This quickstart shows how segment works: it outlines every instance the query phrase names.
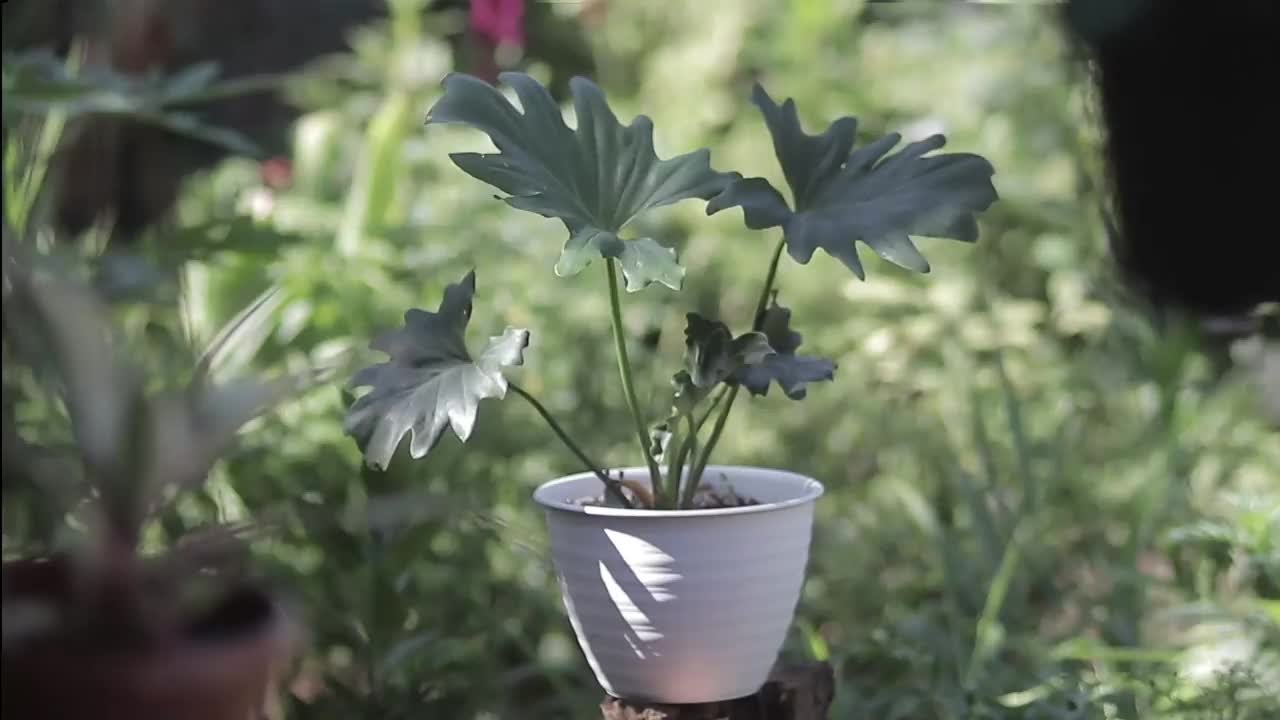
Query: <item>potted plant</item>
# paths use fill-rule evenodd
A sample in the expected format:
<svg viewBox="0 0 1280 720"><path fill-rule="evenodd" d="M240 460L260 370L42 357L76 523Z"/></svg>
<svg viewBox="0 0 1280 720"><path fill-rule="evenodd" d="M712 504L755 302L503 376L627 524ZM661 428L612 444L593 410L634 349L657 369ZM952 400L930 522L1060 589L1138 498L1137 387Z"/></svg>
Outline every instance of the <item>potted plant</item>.
<svg viewBox="0 0 1280 720"><path fill-rule="evenodd" d="M246 422L299 388L299 379L217 381L211 371L243 328L257 322L262 303L255 304L228 326L195 366L183 388L156 390L156 380L121 358L123 341L108 334L107 309L88 287L13 259L6 232L4 324L6 376L24 359L36 375L52 371L71 423L74 452L68 457L26 441L11 417L5 422L4 483L6 491L29 483L46 494L74 486L70 507L85 531L70 549L6 562L3 568L3 715L8 718L246 720L259 717L273 673L288 659L297 633L281 602L238 570L241 535L230 525L193 533L166 553L143 552L143 527L181 492L202 484L210 467Z"/></svg>
<svg viewBox="0 0 1280 720"><path fill-rule="evenodd" d="M580 644L603 689L617 697L667 703L710 702L751 695L763 685L781 647L802 588L819 481L779 469L713 465L710 460L741 390L763 398L774 383L791 400L803 399L809 383L833 380L836 363L802 353L789 309L777 303L776 273L784 251L804 265L820 247L864 278L855 242L863 242L884 259L911 270L928 273L929 265L910 239L914 234L977 241L976 214L996 201L992 165L975 154L933 154L946 140L935 135L888 154L901 139L893 133L854 149L856 120L842 117L817 136L803 132L792 100L778 105L759 84L753 91L793 197L790 205L766 179L714 171L706 149L663 160L655 156L650 119L640 115L628 126L618 122L597 85L578 77L571 84L577 127L569 128L548 89L526 74L506 73L499 78L518 96L520 110L494 86L457 72L443 80L444 92L428 114L427 124L459 123L485 132L499 152L452 154L457 167L503 192L509 206L562 220L569 234L554 272L568 277L599 260L610 305L620 388L636 438L638 463L616 469L593 460L538 400L503 375L503 368L521 365L530 334L511 327L473 355L463 341L476 287L474 271L447 288L437 311L408 310L402 327L378 337L370 345L390 358L358 371L351 385L372 388L349 408L345 426L372 465L385 468L406 434L412 458L427 456L448 425L463 442L471 434L480 400L513 392L526 400L584 465L585 472L542 483L533 494L545 511L563 598ZM707 214L741 206L748 229L782 228L770 256L751 327L736 335L724 321L688 313L684 366L672 376L672 410L652 424L638 403L622 320L622 284L630 294L655 284L679 291L685 275L674 251L652 238L624 236L627 223L648 210L688 199L707 200Z"/></svg>

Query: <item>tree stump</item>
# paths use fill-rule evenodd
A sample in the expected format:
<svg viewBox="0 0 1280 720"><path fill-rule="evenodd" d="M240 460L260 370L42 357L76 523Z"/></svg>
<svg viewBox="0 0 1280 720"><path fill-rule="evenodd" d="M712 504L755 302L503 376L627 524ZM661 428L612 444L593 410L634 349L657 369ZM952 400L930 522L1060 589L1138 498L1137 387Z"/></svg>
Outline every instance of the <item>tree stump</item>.
<svg viewBox="0 0 1280 720"><path fill-rule="evenodd" d="M756 695L722 702L682 705L653 704L629 701L608 696L601 704L603 720L825 720L834 697L834 674L830 665L821 661L797 664L781 664L774 669L768 681Z"/></svg>

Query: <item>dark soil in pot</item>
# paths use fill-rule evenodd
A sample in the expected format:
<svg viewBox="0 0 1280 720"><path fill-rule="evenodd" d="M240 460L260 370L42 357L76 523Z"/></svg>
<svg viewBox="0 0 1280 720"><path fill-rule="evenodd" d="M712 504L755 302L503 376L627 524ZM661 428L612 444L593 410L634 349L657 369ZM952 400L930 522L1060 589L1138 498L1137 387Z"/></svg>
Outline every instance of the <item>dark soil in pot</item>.
<svg viewBox="0 0 1280 720"><path fill-rule="evenodd" d="M721 509L759 505L759 501L754 498L740 494L726 481L718 485L704 482L695 492L692 505L683 509ZM651 496L644 484L631 481L623 481L624 491L630 501L637 502L639 494L651 500ZM610 506L610 500L605 494L601 494L577 499L569 503L581 506Z"/></svg>
<svg viewBox="0 0 1280 720"><path fill-rule="evenodd" d="M52 718L71 720L257 720L273 675L288 658L293 638L292 628L279 604L261 589L241 584L227 589L202 612L181 620L158 640L144 644L108 641L102 636L54 629L11 644L6 633L2 677L2 707L5 720ZM67 560L9 562L3 567L5 604L29 602L32 607L52 608L56 614L65 611L72 599L72 575Z"/></svg>

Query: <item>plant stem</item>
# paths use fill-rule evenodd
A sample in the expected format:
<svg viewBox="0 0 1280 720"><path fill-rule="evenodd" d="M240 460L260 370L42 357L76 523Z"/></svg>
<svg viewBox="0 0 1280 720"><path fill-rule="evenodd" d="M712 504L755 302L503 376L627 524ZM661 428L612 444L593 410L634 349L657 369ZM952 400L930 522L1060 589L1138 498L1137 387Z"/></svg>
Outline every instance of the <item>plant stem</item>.
<svg viewBox="0 0 1280 720"><path fill-rule="evenodd" d="M763 287L757 303L752 329L758 331L762 329L765 312L772 294L781 255L785 247L785 237L779 240L774 250Z"/></svg>
<svg viewBox="0 0 1280 720"><path fill-rule="evenodd" d="M719 439L727 422L730 411L741 386L732 386L713 427L712 433L701 455L695 458L695 463L689 477L689 482L693 484L699 484L715 445Z"/></svg>
<svg viewBox="0 0 1280 720"><path fill-rule="evenodd" d="M678 492L680 478L684 477L684 469L691 451L696 448L696 432L687 432L677 445L673 441L673 446L670 450L670 458L666 478L673 483ZM673 429L673 434L679 430L677 418L677 427Z"/></svg>
<svg viewBox="0 0 1280 720"><path fill-rule="evenodd" d="M648 433L643 419L640 413L632 378L632 370L627 351L621 314L621 302L614 258L606 258L606 266L610 295L612 328L615 347L623 389L628 407L634 422L637 439L650 474L650 480L654 493L655 507L659 507L665 498L660 471L650 451Z"/></svg>
<svg viewBox="0 0 1280 720"><path fill-rule="evenodd" d="M569 450L597 476L605 486L606 492L626 508L632 508L633 505L623 492L619 482L611 478L602 470L600 465L591 460L543 405L533 396L517 384L509 381L508 385L510 389L530 403Z"/></svg>
<svg viewBox="0 0 1280 720"><path fill-rule="evenodd" d="M702 474L720 438L741 386L733 385L723 403L712 432L700 456L696 460L690 479L690 483L700 483ZM773 252L764 284L757 303L752 326L753 331L762 330L764 318L773 289L782 252L785 247L785 237L779 240Z"/></svg>
<svg viewBox="0 0 1280 720"><path fill-rule="evenodd" d="M701 417L699 417L695 423L696 431L700 432L715 410L729 393L730 386L723 384L712 398L707 408Z"/></svg>
<svg viewBox="0 0 1280 720"><path fill-rule="evenodd" d="M685 416L689 426L688 430L670 455L666 478L677 478L675 482L678 489L679 479L684 477L684 469L691 452L697 460L698 435L708 419L713 415L715 410L728 394L730 389L728 385L723 385L712 398L705 412L696 419L691 415ZM677 508L684 507L688 502L682 499Z"/></svg>
<svg viewBox="0 0 1280 720"><path fill-rule="evenodd" d="M681 492L677 508L685 508L690 507L699 484L698 478L700 473L690 473ZM696 459L698 456L697 426L692 415L686 415L689 435L685 447L690 449ZM676 487L680 488L679 481L680 475L676 475Z"/></svg>

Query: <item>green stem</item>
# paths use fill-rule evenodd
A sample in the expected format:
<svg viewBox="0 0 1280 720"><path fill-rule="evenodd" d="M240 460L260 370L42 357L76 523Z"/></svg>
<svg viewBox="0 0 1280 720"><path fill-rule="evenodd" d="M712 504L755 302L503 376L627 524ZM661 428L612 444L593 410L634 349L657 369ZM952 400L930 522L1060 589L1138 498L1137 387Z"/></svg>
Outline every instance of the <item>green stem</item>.
<svg viewBox="0 0 1280 720"><path fill-rule="evenodd" d="M699 483L700 473L690 473L685 483L679 499L678 508L690 508ZM697 427L692 415L686 415L688 426L688 435L686 447L690 448L695 458L698 457ZM676 475L676 487L680 487L679 482L680 475Z"/></svg>
<svg viewBox="0 0 1280 720"><path fill-rule="evenodd" d="M612 328L615 347L623 389L628 407L634 422L637 440L649 471L651 485L654 492L655 508L660 507L666 496L663 492L661 473L650 451L648 433L643 419L640 413L632 378L633 374L627 351L622 321L620 293L614 259L606 258L606 270L610 294Z"/></svg>
<svg viewBox="0 0 1280 720"><path fill-rule="evenodd" d="M700 432L716 409L729 393L730 386L726 385L722 385L718 390L715 396L713 396L706 410L697 420L695 424L696 431Z"/></svg>
<svg viewBox="0 0 1280 720"><path fill-rule="evenodd" d="M690 431L680 438L678 444L671 448L666 478L675 484L678 492L680 478L684 477L684 470L689 456L696 448L696 432ZM679 421L677 417L676 426L672 430L674 434L679 432Z"/></svg>
<svg viewBox="0 0 1280 720"><path fill-rule="evenodd" d="M730 389L729 385L724 385L715 394L704 413L696 419L691 415L685 416L690 426L684 437L680 441L676 450L672 452L668 467L667 478L683 478L685 465L691 453L697 460L698 435L709 418L713 415L715 410L728 394ZM678 507L684 507L688 504L689 500L683 498Z"/></svg>
<svg viewBox="0 0 1280 720"><path fill-rule="evenodd" d="M712 432L700 456L696 460L693 472L690 476L690 483L700 483L703 472L720 438L741 386L733 385L723 403ZM765 315L772 292L785 242L785 237L779 240L772 255L765 281L758 300L754 316L752 330L757 331L762 329Z"/></svg>
<svg viewBox="0 0 1280 720"><path fill-rule="evenodd" d="M717 418L711 434L701 455L697 457L693 468L689 476L689 482L695 485L699 484L715 445L719 440L726 424L734 401L741 386L734 385L730 390L722 409Z"/></svg>
<svg viewBox="0 0 1280 720"><path fill-rule="evenodd" d="M591 460L543 405L532 395L515 383L509 381L508 385L510 389L523 398L534 408L568 449L600 479L609 494L625 508L632 508L633 505L623 492L619 482L611 478L602 470L600 465Z"/></svg>
<svg viewBox="0 0 1280 720"><path fill-rule="evenodd" d="M779 240L772 255L765 282L758 300L753 321L753 330L758 331L763 328L764 315L771 297L781 256L785 246L785 237Z"/></svg>

